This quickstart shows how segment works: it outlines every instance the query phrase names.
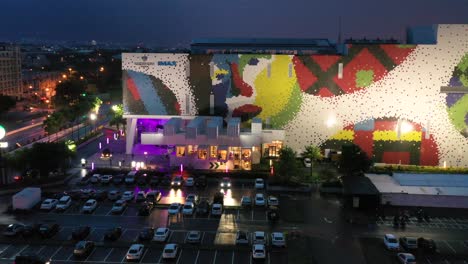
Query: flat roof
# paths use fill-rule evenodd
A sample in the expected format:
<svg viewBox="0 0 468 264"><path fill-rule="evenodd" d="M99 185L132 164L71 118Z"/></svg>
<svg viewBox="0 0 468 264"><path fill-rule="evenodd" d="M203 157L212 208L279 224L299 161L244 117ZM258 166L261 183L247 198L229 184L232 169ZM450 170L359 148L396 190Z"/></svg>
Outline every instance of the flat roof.
<svg viewBox="0 0 468 264"><path fill-rule="evenodd" d="M365 176L370 179L379 192L383 194L388 193L404 193L409 194L432 195L464 196L468 196L468 175L460 174L416 174L394 173L393 176L378 174L366 174Z"/></svg>
<svg viewBox="0 0 468 264"><path fill-rule="evenodd" d="M199 38L192 41L191 45L200 46L300 46L323 47L328 47L332 45L328 39L313 38L309 39L299 38Z"/></svg>

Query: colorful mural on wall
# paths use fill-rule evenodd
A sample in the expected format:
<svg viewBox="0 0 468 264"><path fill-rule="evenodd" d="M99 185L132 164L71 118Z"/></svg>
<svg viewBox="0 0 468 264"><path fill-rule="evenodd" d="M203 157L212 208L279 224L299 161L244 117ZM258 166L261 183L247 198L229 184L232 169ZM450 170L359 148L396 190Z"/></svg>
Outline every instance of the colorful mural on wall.
<svg viewBox="0 0 468 264"><path fill-rule="evenodd" d="M223 54L201 55L179 54L123 54L124 82L124 102L126 114L181 115L210 115L210 96L214 98L214 114L225 118L240 117L247 125L253 117L259 117L270 127L286 130L286 144L300 152L308 143L324 147L339 146L343 141L352 141L359 145L377 162L384 162L435 165L447 162L449 166L468 166L468 158L462 154L468 151L468 141L466 134L468 123L468 94L440 94L441 85L468 86L468 25L439 25L437 45L349 45L346 56L332 55L315 55ZM414 129L396 137L395 124L404 121L410 123Z"/></svg>

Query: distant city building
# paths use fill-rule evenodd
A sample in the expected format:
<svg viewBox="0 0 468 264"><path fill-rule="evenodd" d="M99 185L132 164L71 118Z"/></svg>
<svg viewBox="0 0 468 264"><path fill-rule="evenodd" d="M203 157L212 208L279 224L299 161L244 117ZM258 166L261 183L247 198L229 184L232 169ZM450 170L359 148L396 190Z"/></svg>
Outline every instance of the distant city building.
<svg viewBox="0 0 468 264"><path fill-rule="evenodd" d="M0 43L0 94L5 95L13 96L20 99L22 93L21 84L21 57L20 50L19 46L17 46L5 43Z"/></svg>

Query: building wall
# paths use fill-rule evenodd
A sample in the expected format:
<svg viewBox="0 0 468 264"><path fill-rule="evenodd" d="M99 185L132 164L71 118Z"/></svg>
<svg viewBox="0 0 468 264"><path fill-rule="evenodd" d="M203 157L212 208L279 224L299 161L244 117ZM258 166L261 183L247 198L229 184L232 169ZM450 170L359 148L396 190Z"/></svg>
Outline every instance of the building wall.
<svg viewBox="0 0 468 264"><path fill-rule="evenodd" d="M372 45L348 45L348 55L306 55L232 54L198 55L180 54L123 54L124 86L124 104L126 114L185 115L209 115L210 108L214 108L215 115L227 117L241 117L246 124L254 117L264 119L266 127L283 128L286 134L285 144L300 152L308 144L320 145L324 148L339 148L343 142L355 142L377 162L437 165L446 162L448 166L468 166L468 132L468 94L445 94L440 92L441 86L468 86L468 25L438 25L436 45L396 45L392 44ZM210 99L214 99L214 105L210 105Z"/></svg>
<svg viewBox="0 0 468 264"><path fill-rule="evenodd" d="M20 47L7 44L0 44L0 94L12 96L19 98L21 97L22 90L21 79L21 64Z"/></svg>

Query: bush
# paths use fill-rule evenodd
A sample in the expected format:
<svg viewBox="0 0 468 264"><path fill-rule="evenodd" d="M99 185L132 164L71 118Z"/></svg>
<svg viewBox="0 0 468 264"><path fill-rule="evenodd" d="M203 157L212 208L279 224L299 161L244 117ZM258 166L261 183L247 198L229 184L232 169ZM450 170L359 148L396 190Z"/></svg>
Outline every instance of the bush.
<svg viewBox="0 0 468 264"><path fill-rule="evenodd" d="M463 168L449 167L445 168L436 166L429 166L407 165L387 165L383 166L375 166L370 168L369 172L377 174L390 174L393 172L408 172L429 173L453 174L468 174L468 168Z"/></svg>

